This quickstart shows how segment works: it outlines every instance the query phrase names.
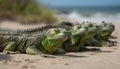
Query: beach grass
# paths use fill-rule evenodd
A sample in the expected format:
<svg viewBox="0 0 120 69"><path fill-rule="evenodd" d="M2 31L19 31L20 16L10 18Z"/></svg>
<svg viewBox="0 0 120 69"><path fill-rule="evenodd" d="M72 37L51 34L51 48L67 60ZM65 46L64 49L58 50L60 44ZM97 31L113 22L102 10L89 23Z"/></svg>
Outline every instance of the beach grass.
<svg viewBox="0 0 120 69"><path fill-rule="evenodd" d="M5 19L10 20L19 21L19 22L24 24L27 23L55 23L57 20L52 10L45 6L44 6L41 4L36 3L36 0L0 0L0 19L3 20L7 20Z"/></svg>

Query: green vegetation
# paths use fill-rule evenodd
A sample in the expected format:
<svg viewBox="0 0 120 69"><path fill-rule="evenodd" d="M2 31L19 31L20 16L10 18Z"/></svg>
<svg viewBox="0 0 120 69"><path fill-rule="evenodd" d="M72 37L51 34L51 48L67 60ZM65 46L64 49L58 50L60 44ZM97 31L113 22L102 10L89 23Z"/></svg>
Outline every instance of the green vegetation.
<svg viewBox="0 0 120 69"><path fill-rule="evenodd" d="M39 6L36 2L36 0L0 0L0 18L2 19L6 19L11 20L18 21L22 23L42 23L40 22L49 23L53 23L57 21L57 20L54 15L52 11L44 6L40 5Z"/></svg>

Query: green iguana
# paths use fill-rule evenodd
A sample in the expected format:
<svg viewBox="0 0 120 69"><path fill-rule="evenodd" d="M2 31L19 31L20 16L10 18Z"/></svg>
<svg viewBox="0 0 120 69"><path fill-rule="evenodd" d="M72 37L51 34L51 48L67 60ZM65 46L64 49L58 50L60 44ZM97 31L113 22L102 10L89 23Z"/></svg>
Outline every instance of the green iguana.
<svg viewBox="0 0 120 69"><path fill-rule="evenodd" d="M98 38L99 39L101 38L101 40L107 41L109 38L111 36L112 32L115 30L115 26L112 23L103 23L99 26L100 27L100 31L98 35L100 36L100 38ZM97 39L97 38L96 39Z"/></svg>
<svg viewBox="0 0 120 69"><path fill-rule="evenodd" d="M103 23L99 25L98 24L99 31L98 29L99 32L92 38L86 43L86 45L93 46L101 46L99 47L106 46L111 46L112 45L109 40L108 40L112 33L115 29L115 26L111 23Z"/></svg>
<svg viewBox="0 0 120 69"><path fill-rule="evenodd" d="M97 27L92 24L82 25L75 25L71 23L67 22L62 22L59 26L62 28L67 29L69 36L68 40L66 40L63 44L62 48L66 51L71 52L77 52L85 49L85 48L84 44L91 38L95 35L97 34L97 29L98 31Z"/></svg>
<svg viewBox="0 0 120 69"><path fill-rule="evenodd" d="M66 31L65 29L55 28L50 28L49 30L49 27L45 27L47 28L42 28L38 31L40 32L36 34L34 33L35 34L29 33L30 34L26 33L16 33L10 34L0 33L0 51L6 53L15 53L13 52L18 51L22 53L26 53L31 55L42 54L49 54L60 53L60 54L65 52L63 51L58 49L61 45L62 47L62 43L66 40L67 40L68 36L67 37ZM45 29L47 30L44 30Z"/></svg>

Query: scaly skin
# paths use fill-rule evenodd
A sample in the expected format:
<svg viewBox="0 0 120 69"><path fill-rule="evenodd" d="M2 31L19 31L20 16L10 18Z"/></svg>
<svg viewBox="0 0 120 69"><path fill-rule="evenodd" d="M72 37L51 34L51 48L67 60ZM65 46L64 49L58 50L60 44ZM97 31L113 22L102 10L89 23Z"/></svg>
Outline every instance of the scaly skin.
<svg viewBox="0 0 120 69"><path fill-rule="evenodd" d="M70 22L61 22L61 23L54 25L60 28L67 29L65 30L70 31L73 27L75 25Z"/></svg>
<svg viewBox="0 0 120 69"><path fill-rule="evenodd" d="M65 51L72 52L77 52L85 49L85 48L84 44L95 35L97 34L97 27L92 24L87 24L83 26L81 25L74 25L68 22L64 22L59 26L62 28L68 29L67 30L69 35L69 39L64 43L63 42L63 47L62 47Z"/></svg>
<svg viewBox="0 0 120 69"><path fill-rule="evenodd" d="M95 37L88 41L90 42L86 43L87 45L92 46L101 46L99 47L107 46L111 46L109 42L108 41L109 38L112 33L115 29L115 26L113 24L109 23L103 23L98 26L99 28L98 32L99 31L97 34L98 35L93 36Z"/></svg>
<svg viewBox="0 0 120 69"><path fill-rule="evenodd" d="M84 46L85 44L86 43L98 33L98 28L95 24L89 23L87 24L82 24L87 27L88 27L88 31L84 38L81 40L80 45L82 46L81 50L83 50L87 48Z"/></svg>
<svg viewBox="0 0 120 69"><path fill-rule="evenodd" d="M24 36L21 34L13 34L15 35L11 34L12 35L8 34L9 35L5 34L0 34L0 51L3 51L5 53L13 53L14 51L18 51L22 53L26 53L31 55L44 54L52 54L57 51L57 47L58 49L62 44L68 37L66 34L66 31L63 29L58 28L54 28L52 29L51 29L43 33L38 35L38 34L34 36L33 35L29 35L28 37L28 35L24 35Z"/></svg>
<svg viewBox="0 0 120 69"><path fill-rule="evenodd" d="M107 41L112 33L115 29L115 26L111 23L102 23L100 26L100 35L99 33L101 40Z"/></svg>
<svg viewBox="0 0 120 69"><path fill-rule="evenodd" d="M62 48L66 51L71 52L76 52L80 51L81 47L80 42L85 36L87 32L88 29L85 27L83 27L79 25L77 25L73 26L73 27L69 33L69 39L64 43Z"/></svg>

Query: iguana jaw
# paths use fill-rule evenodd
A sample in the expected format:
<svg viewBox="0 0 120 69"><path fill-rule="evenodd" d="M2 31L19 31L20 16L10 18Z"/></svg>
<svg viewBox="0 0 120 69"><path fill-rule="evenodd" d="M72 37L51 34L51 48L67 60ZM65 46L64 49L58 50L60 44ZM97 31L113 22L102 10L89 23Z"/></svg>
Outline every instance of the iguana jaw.
<svg viewBox="0 0 120 69"><path fill-rule="evenodd" d="M61 46L62 46L62 44L66 39L67 41L68 36L66 35L66 31L62 29L56 28L57 29L53 29L49 30L47 34L46 35L46 36L42 42L42 46L43 46L45 50L47 50L49 54L51 54L55 52L55 50Z"/></svg>

